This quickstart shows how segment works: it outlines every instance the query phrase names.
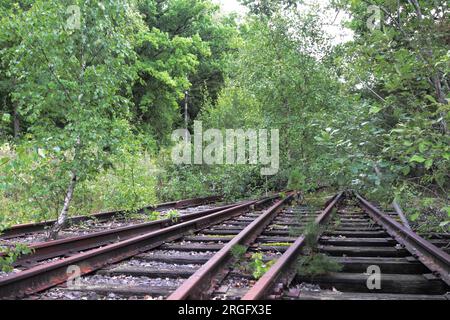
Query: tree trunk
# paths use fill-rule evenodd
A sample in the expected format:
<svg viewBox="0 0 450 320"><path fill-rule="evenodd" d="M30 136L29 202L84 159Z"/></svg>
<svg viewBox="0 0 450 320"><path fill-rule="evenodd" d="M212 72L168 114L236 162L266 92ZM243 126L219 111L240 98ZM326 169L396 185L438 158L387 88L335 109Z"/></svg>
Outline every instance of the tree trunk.
<svg viewBox="0 0 450 320"><path fill-rule="evenodd" d="M55 224L51 230L49 234L49 239L53 239L53 240L57 239L59 233L66 224L70 203L73 197L73 195L77 180L76 172L72 172L71 174L71 178L65 198L63 207Z"/></svg>
<svg viewBox="0 0 450 320"><path fill-rule="evenodd" d="M184 118L186 134L185 141L188 141L188 106L188 101L189 95L188 91L185 91L184 111Z"/></svg>
<svg viewBox="0 0 450 320"><path fill-rule="evenodd" d="M448 104L445 93L444 92L441 83L441 78L438 72L437 74L432 77L432 81L435 89L437 101L441 104L445 104L444 105ZM448 127L445 118L445 114L441 113L442 118L441 123L441 127L444 135L447 135L448 131Z"/></svg>
<svg viewBox="0 0 450 320"><path fill-rule="evenodd" d="M19 138L20 132L20 122L18 113L17 108L18 107L14 105L13 108L13 128L14 138L17 139Z"/></svg>

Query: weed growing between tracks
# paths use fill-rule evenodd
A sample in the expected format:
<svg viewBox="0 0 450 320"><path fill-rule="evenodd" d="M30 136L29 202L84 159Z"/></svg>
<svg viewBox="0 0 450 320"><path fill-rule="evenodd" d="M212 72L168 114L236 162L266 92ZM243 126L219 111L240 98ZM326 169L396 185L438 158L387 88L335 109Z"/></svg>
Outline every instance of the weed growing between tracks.
<svg viewBox="0 0 450 320"><path fill-rule="evenodd" d="M297 270L298 274L304 276L309 276L312 280L316 276L326 274L332 272L338 272L342 270L342 266L332 259L326 255L321 253L315 252L310 252L308 256L304 256L299 259Z"/></svg>
<svg viewBox="0 0 450 320"><path fill-rule="evenodd" d="M14 269L12 265L14 264L14 263L20 256L32 253L32 249L28 247L29 246L22 244L18 243L13 246L3 247L0 246L0 254L3 254L3 256L0 256L0 271L5 272L10 272Z"/></svg>
<svg viewBox="0 0 450 320"><path fill-rule="evenodd" d="M246 258L247 247L240 245L236 245L232 247L231 253L234 259L234 263L233 267L243 272L251 273L253 277L257 280L263 276L274 263L276 260L272 260L266 263L263 258L263 254L259 252L252 254L250 261L247 261Z"/></svg>
<svg viewBox="0 0 450 320"><path fill-rule="evenodd" d="M288 242L271 242L266 245L269 245L275 247L279 246L280 247L288 247L292 244Z"/></svg>
<svg viewBox="0 0 450 320"><path fill-rule="evenodd" d="M320 236L325 229L325 227L317 224L315 222L311 222L305 227L291 227L289 234L294 237L305 236L305 246L303 250L304 255L298 260L297 269L298 274L305 276L309 276L313 277L319 275L340 271L343 268L336 261L324 254L319 252L318 247L318 240ZM325 201L325 198L329 198L329 193L326 191L305 196L304 200L311 210L315 210L321 207ZM334 229L339 227L341 223L340 219L333 219L336 215L336 209L334 208L330 216L330 221L334 221L328 228ZM299 221L300 221L303 214L300 213L296 215Z"/></svg>
<svg viewBox="0 0 450 320"><path fill-rule="evenodd" d="M161 218L161 213L157 211L153 211L148 213L147 212L146 220L150 221L154 221L162 219Z"/></svg>
<svg viewBox="0 0 450 320"><path fill-rule="evenodd" d="M169 210L165 216L165 218L170 219L171 219L172 222L175 223L179 220L180 214L177 210Z"/></svg>
<svg viewBox="0 0 450 320"><path fill-rule="evenodd" d="M244 246L240 245L234 245L231 250L231 253L235 261L235 265L239 265L244 262L245 254L247 250L248 249Z"/></svg>
<svg viewBox="0 0 450 320"><path fill-rule="evenodd" d="M334 191L326 190L319 190L321 191L310 192L312 193L307 193L304 197L304 204L311 207L315 209L319 209L323 207L323 205L329 198L333 196L335 192Z"/></svg>
<svg viewBox="0 0 450 320"><path fill-rule="evenodd" d="M260 279L270 268L275 262L275 260L271 260L267 262L263 262L263 254L259 252L253 254L251 259L252 259L249 265L250 268L253 276L256 280Z"/></svg>
<svg viewBox="0 0 450 320"><path fill-rule="evenodd" d="M334 260L326 255L319 252L318 245L318 239L320 235L324 230L324 227L311 222L304 230L305 242L304 255L298 259L297 272L299 275L311 277L311 279L318 275L326 274L332 272L337 272L342 270L342 266ZM334 213L333 211L332 218Z"/></svg>
<svg viewBox="0 0 450 320"><path fill-rule="evenodd" d="M1 243L0 239L0 272L9 272L13 271L13 264L19 257L23 255L32 253L33 250L26 245L25 244L17 243L12 244L10 243L6 245ZM6 223L2 224L2 222L0 219L0 236L3 230L10 226Z"/></svg>
<svg viewBox="0 0 450 320"><path fill-rule="evenodd" d="M148 221L155 221L163 219L169 219L174 223L178 222L179 218L180 218L180 214L178 210L173 210L173 209L166 212L168 213L162 214L161 212L157 211L146 212L144 216L145 220ZM142 218L142 216L138 214L134 214L129 217L138 219Z"/></svg>

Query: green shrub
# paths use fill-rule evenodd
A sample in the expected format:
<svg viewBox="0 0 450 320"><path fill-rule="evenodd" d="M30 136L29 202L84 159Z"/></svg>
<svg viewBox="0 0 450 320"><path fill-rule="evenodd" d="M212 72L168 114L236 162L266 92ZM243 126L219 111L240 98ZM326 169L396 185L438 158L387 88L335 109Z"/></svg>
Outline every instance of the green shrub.
<svg viewBox="0 0 450 320"><path fill-rule="evenodd" d="M23 146L12 147L4 143L0 148L0 174L0 227L20 223L44 221L56 218L61 208L65 192L67 179L51 164L54 160L42 151ZM121 209L135 211L140 208L157 202L156 193L155 165L147 154L124 150L121 154L112 158L112 162L109 167L98 171L95 178L81 182L76 187L73 200L69 211L69 215L87 214L101 211Z"/></svg>
<svg viewBox="0 0 450 320"><path fill-rule="evenodd" d="M342 270L342 266L333 259L324 254L320 253L316 253L308 256L304 256L299 259L297 270L298 270L298 274L305 276L309 276L314 277L314 276L326 274L332 272L338 272Z"/></svg>
<svg viewBox="0 0 450 320"><path fill-rule="evenodd" d="M19 244L16 244L12 247L7 247L1 248L0 246L0 252L5 255L1 256L0 257L0 270L4 272L11 272L13 269L13 264L19 257L23 255L29 254L33 251L26 245L22 244L18 243Z"/></svg>
<svg viewBox="0 0 450 320"><path fill-rule="evenodd" d="M153 211L147 214L147 220L152 221L160 220L161 216L161 213L157 211Z"/></svg>
<svg viewBox="0 0 450 320"><path fill-rule="evenodd" d="M293 169L290 174L287 187L288 189L297 190L304 190L305 188L305 184L306 178L299 169Z"/></svg>
<svg viewBox="0 0 450 320"><path fill-rule="evenodd" d="M234 245L231 250L231 253L234 259L238 260L242 259L245 254L248 248L242 245Z"/></svg>
<svg viewBox="0 0 450 320"><path fill-rule="evenodd" d="M306 255L300 258L298 262L297 269L298 274L313 277L319 275L325 274L331 272L336 272L341 270L341 266L336 261L324 254L318 252L318 239L325 227L314 223L309 223L304 231L305 239L305 244L304 251ZM334 211L331 215L330 219L333 219Z"/></svg>
<svg viewBox="0 0 450 320"><path fill-rule="evenodd" d="M174 223L178 222L180 215L180 213L176 210L170 210L165 216L166 218L171 220Z"/></svg>
<svg viewBox="0 0 450 320"><path fill-rule="evenodd" d="M252 275L256 280L260 279L270 268L275 262L275 260L272 260L268 262L267 263L263 261L263 254L261 253L254 253L252 256L250 264L249 264Z"/></svg>

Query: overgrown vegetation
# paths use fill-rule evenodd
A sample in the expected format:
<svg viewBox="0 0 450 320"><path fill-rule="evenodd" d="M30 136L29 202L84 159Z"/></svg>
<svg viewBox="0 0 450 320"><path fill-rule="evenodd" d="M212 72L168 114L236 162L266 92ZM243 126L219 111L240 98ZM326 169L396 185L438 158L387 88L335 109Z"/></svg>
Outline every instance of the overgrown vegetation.
<svg viewBox="0 0 450 320"><path fill-rule="evenodd" d="M305 245L303 249L303 255L299 258L297 268L298 274L313 278L316 276L326 274L330 272L337 272L341 270L342 266L334 260L325 254L319 252L318 247L318 238L323 230L321 226L313 223L311 223L304 229L305 241Z"/></svg>
<svg viewBox="0 0 450 320"><path fill-rule="evenodd" d="M174 223L176 223L178 220L180 216L180 213L176 210L170 210L165 214L165 218L169 219Z"/></svg>
<svg viewBox="0 0 450 320"><path fill-rule="evenodd" d="M234 267L244 272L248 272L257 280L262 277L275 262L275 260L271 260L266 263L263 259L263 254L260 252L253 253L250 258L246 258L247 247L240 245L236 245L232 247L231 252L233 259L234 263Z"/></svg>
<svg viewBox="0 0 450 320"><path fill-rule="evenodd" d="M151 211L153 212L149 212L146 217L147 220L152 221L160 220L161 218L161 213L157 211Z"/></svg>
<svg viewBox="0 0 450 320"><path fill-rule="evenodd" d="M247 251L247 247L240 245L235 245L231 248L231 252L233 259L234 263L234 267L240 270L241 270L245 271L246 267L246 264L244 263L245 259L245 255Z"/></svg>
<svg viewBox="0 0 450 320"><path fill-rule="evenodd" d="M297 268L299 275L311 277L312 280L316 276L323 275L332 272L338 272L342 270L342 266L340 265L334 260L325 254L311 251L308 256L302 256L299 260Z"/></svg>
<svg viewBox="0 0 450 320"><path fill-rule="evenodd" d="M21 256L23 255L30 254L32 251L28 246L23 244L18 243L11 246L12 245L6 246L4 247L0 245L0 254L1 252L0 261L0 271L5 272L9 272L13 271L13 267L12 266L15 261Z"/></svg>
<svg viewBox="0 0 450 320"><path fill-rule="evenodd" d="M211 0L108 0L104 1L32 0L5 0L0 3L0 227L18 223L60 218L63 225L66 216L110 209L133 210L157 202L218 193L230 200L263 194L268 191L290 188L306 191L325 185L337 189L350 186L389 207L394 197L419 229L448 231L450 227L448 190L450 181L449 91L448 71L450 65L448 3L444 1L333 0L306 5L302 0L265 1L241 0L250 12L239 19L233 14L225 16ZM175 165L170 159L172 130L186 127L191 130L194 119L202 121L204 129L280 129L280 169L274 176L260 176L261 165ZM351 32L348 40L337 43L327 27L338 12L347 14L337 32ZM371 26L371 4L380 10L380 23ZM55 238L62 225L56 225L51 235ZM80 16L67 8L74 5L79 9Z"/></svg>
<svg viewBox="0 0 450 320"><path fill-rule="evenodd" d="M157 166L159 152L170 146L170 132L181 123L180 108L184 91L189 90L192 118L198 113L203 93L215 100L224 82L227 56L234 50L238 32L233 17L217 17L218 7L209 1L168 0L164 1L131 0L85 1L21 1L7 0L0 3L0 143L0 203L2 220L9 224L65 217L69 213L86 213L106 209L136 209L165 198L178 199L191 194L166 192L158 186L168 183L162 167ZM53 231L55 236L60 226Z"/></svg>
<svg viewBox="0 0 450 320"><path fill-rule="evenodd" d="M271 260L267 262L264 262L263 258L263 254L261 252L257 252L257 253L252 254L251 261L249 265L249 267L252 273L252 276L257 280L261 278L270 268L275 262L275 260Z"/></svg>

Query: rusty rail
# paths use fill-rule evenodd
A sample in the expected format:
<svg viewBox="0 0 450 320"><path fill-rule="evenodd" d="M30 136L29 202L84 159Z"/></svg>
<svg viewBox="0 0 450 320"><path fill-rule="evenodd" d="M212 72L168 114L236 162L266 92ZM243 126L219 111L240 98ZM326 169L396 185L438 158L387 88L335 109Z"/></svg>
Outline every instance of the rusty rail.
<svg viewBox="0 0 450 320"><path fill-rule="evenodd" d="M413 256L417 258L436 275L440 277L447 285L450 285L450 255L445 252L407 228L379 210L373 205L356 192L354 193L360 204L367 214L385 229L387 233L399 243L405 247Z"/></svg>
<svg viewBox="0 0 450 320"><path fill-rule="evenodd" d="M205 264L201 267L190 277L174 292L166 299L170 300L205 299L209 297L211 291L215 284L225 277L227 273L226 269L232 258L232 250L235 245L242 245L248 247L249 244L254 241L257 237L277 215L284 204L294 198L295 193L291 193L286 197L278 201L269 208L230 241Z"/></svg>
<svg viewBox="0 0 450 320"><path fill-rule="evenodd" d="M163 203L156 205L143 207L137 212L141 213L147 210L154 210L158 211L172 208L179 209L210 203L217 201L222 198L219 196L211 196L207 197L188 199ZM4 239L21 236L30 233L40 232L53 225L57 220L51 220L37 223L29 223L16 225L2 231L0 235L0 239ZM101 221L122 216L128 212L125 210L118 210L116 211L110 211L97 213L90 215L84 215L72 217L68 219L68 223L74 225L88 220L95 219Z"/></svg>
<svg viewBox="0 0 450 320"><path fill-rule="evenodd" d="M294 277L296 272L295 265L300 255L305 243L305 235L301 235L275 263L256 283L244 296L241 300L259 300L266 299L274 290L276 285L280 283L286 285L291 282ZM339 203L343 196L343 191L334 197L327 205L320 215L315 220L315 224L324 224L330 216L334 207Z"/></svg>
<svg viewBox="0 0 450 320"><path fill-rule="evenodd" d="M196 198L183 200L175 201L174 209L180 209L188 207L200 205L209 203L216 202L221 199L221 196L208 196L210 197ZM161 209L161 205L159 205L158 209Z"/></svg>
<svg viewBox="0 0 450 320"><path fill-rule="evenodd" d="M191 232L197 231L209 226L239 215L246 211L258 201L249 201L249 202L203 217L171 226L166 228L95 249L53 262L43 264L15 274L10 275L0 279L0 299L11 299L35 293L65 282L71 276L67 272L68 266L77 265L80 269L80 276L92 272L110 264L118 262L159 246L165 242L178 239ZM272 199L268 198L258 204L262 205Z"/></svg>

